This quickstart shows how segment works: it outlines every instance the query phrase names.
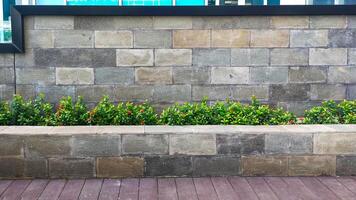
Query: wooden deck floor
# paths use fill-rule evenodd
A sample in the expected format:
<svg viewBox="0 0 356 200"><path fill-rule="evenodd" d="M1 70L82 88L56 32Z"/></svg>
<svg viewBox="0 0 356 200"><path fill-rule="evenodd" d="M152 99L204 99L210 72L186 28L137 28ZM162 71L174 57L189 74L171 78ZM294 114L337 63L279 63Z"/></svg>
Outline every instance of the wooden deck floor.
<svg viewBox="0 0 356 200"><path fill-rule="evenodd" d="M269 177L228 177L226 178L178 178L156 179L145 178L143 179L103 179L71 180L0 180L0 200L33 200L37 199L46 200L74 200L78 199L93 200L111 200L115 199L132 200L203 200L265 200L284 199L288 200L301 199L309 199L330 200L339 199L356 200L356 177L342 177L338 178L330 177L322 177L318 178L310 177L291 178Z"/></svg>

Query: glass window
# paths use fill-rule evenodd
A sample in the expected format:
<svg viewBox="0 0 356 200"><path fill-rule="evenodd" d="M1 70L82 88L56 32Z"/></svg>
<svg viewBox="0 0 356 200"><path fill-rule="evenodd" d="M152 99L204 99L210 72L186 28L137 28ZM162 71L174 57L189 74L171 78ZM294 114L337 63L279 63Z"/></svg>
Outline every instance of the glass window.
<svg viewBox="0 0 356 200"><path fill-rule="evenodd" d="M172 0L123 0L123 5L126 6L169 6L173 5L173 4Z"/></svg>
<svg viewBox="0 0 356 200"><path fill-rule="evenodd" d="M36 5L66 5L66 4L65 0L36 0Z"/></svg>
<svg viewBox="0 0 356 200"><path fill-rule="evenodd" d="M205 0L176 0L176 5L179 6L189 6L187 5L196 6L201 6L205 5Z"/></svg>
<svg viewBox="0 0 356 200"><path fill-rule="evenodd" d="M115 5L119 5L119 4L118 0L67 0L67 5L99 5L99 6L101 5L106 6Z"/></svg>

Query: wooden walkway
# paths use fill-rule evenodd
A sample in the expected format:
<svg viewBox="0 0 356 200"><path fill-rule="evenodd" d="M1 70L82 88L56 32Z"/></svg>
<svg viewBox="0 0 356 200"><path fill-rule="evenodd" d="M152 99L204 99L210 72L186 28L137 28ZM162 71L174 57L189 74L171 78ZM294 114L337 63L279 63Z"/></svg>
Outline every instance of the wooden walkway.
<svg viewBox="0 0 356 200"><path fill-rule="evenodd" d="M277 199L286 200L308 199L329 200L339 199L348 200L356 200L356 177L342 177L338 178L330 177L323 177L317 178L311 177L291 178L269 177L229 177L225 178L178 178L156 179L152 178L134 179L103 179L71 180L0 180L0 200L33 200L37 199L44 200L98 200L112 200L116 199L125 200L233 200L273 200Z"/></svg>

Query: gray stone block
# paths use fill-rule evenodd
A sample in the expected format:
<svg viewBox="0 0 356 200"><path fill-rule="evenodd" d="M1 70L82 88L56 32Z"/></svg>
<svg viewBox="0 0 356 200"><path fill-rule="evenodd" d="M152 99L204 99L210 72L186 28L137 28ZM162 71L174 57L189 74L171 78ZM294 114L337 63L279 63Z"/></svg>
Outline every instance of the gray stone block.
<svg viewBox="0 0 356 200"><path fill-rule="evenodd" d="M265 84L276 84L287 83L288 81L288 68L286 67L253 67L251 68L250 69L250 83Z"/></svg>
<svg viewBox="0 0 356 200"><path fill-rule="evenodd" d="M12 68L1 68L0 66L0 84L14 84L15 81L13 80L15 79L14 76L14 69Z"/></svg>
<svg viewBox="0 0 356 200"><path fill-rule="evenodd" d="M204 67L174 67L173 70L173 83L176 84L209 84L210 82L210 68Z"/></svg>
<svg viewBox="0 0 356 200"><path fill-rule="evenodd" d="M133 33L130 31L95 31L95 48L132 48L133 46Z"/></svg>
<svg viewBox="0 0 356 200"><path fill-rule="evenodd" d="M154 94L154 88L156 87L145 85L143 86L131 86L129 87L125 86L115 87L113 93L114 93L113 96L117 101L135 101L142 102L146 100L152 101ZM175 94L174 92L173 90L173 94Z"/></svg>
<svg viewBox="0 0 356 200"><path fill-rule="evenodd" d="M94 84L94 69L92 68L56 68L56 84L59 85L83 85Z"/></svg>
<svg viewBox="0 0 356 200"><path fill-rule="evenodd" d="M356 30L354 29L341 30L337 29L338 30L329 30L329 45L330 47L341 48L355 48L356 46Z"/></svg>
<svg viewBox="0 0 356 200"><path fill-rule="evenodd" d="M347 23L346 22L346 16L311 16L310 19L310 28L346 28Z"/></svg>
<svg viewBox="0 0 356 200"><path fill-rule="evenodd" d="M331 99L336 100L341 100L346 99L346 86L344 85L331 85L320 84L316 85L311 85L311 92L310 90L311 96L311 100L329 100Z"/></svg>
<svg viewBox="0 0 356 200"><path fill-rule="evenodd" d="M170 138L170 155L180 154L193 155L215 155L216 153L216 137L215 135L191 134L183 134L181 135L171 135Z"/></svg>
<svg viewBox="0 0 356 200"><path fill-rule="evenodd" d="M92 31L71 30L61 31L63 30L61 30L59 31L54 31L54 47L57 48L93 48L94 46L94 32Z"/></svg>
<svg viewBox="0 0 356 200"><path fill-rule="evenodd" d="M135 73L135 82L138 84L158 84L163 85L168 84L172 84L172 68L168 67L139 67L141 68L136 68Z"/></svg>
<svg viewBox="0 0 356 200"><path fill-rule="evenodd" d="M34 20L34 27L35 29L44 30L56 30L73 29L74 27L74 17L72 16L35 16L33 20Z"/></svg>
<svg viewBox="0 0 356 200"><path fill-rule="evenodd" d="M228 16L230 17L194 17L193 20L193 29L226 29L239 28L240 26L238 17L232 17Z"/></svg>
<svg viewBox="0 0 356 200"><path fill-rule="evenodd" d="M153 100L156 102L169 102L190 101L191 99L191 86L189 85L168 85L164 86L155 86L153 90Z"/></svg>
<svg viewBox="0 0 356 200"><path fill-rule="evenodd" d="M239 28L243 28L250 29L248 28L255 29L268 29L270 26L269 18L265 16L240 16L238 17L239 21Z"/></svg>
<svg viewBox="0 0 356 200"><path fill-rule="evenodd" d="M119 156L121 152L121 137L120 135L114 136L116 135L79 135L81 136L76 136L72 137L70 141L71 149L71 156L76 157L86 157L107 156Z"/></svg>
<svg viewBox="0 0 356 200"><path fill-rule="evenodd" d="M192 19L194 18L187 16L155 16L153 19L153 28L156 29L192 29Z"/></svg>
<svg viewBox="0 0 356 200"><path fill-rule="evenodd" d="M12 54L1 54L0 57L0 67L13 67L14 63L14 55Z"/></svg>
<svg viewBox="0 0 356 200"><path fill-rule="evenodd" d="M36 159L32 160L25 160L24 165L24 177L37 178L48 178L48 163L46 159Z"/></svg>
<svg viewBox="0 0 356 200"><path fill-rule="evenodd" d="M264 152L264 148L265 138L264 134L258 135L251 134L247 135L217 135L217 150L218 154L240 155L259 154L263 154Z"/></svg>
<svg viewBox="0 0 356 200"><path fill-rule="evenodd" d="M95 71L95 84L106 84L123 85L121 86L129 85L133 85L134 83L134 69L132 68L118 68L112 67L110 68L96 68Z"/></svg>
<svg viewBox="0 0 356 200"><path fill-rule="evenodd" d="M191 66L192 64L192 50L190 49L156 49L155 52L155 65L158 66Z"/></svg>
<svg viewBox="0 0 356 200"><path fill-rule="evenodd" d="M308 65L308 49L272 49L271 52L271 65Z"/></svg>
<svg viewBox="0 0 356 200"><path fill-rule="evenodd" d="M19 84L29 84L44 85L48 85L55 84L55 69L53 68L17 68L16 71L16 83Z"/></svg>
<svg viewBox="0 0 356 200"><path fill-rule="evenodd" d="M53 48L54 46L54 40L53 33L52 31L38 30L28 30L24 32L25 36L25 47L28 48Z"/></svg>
<svg viewBox="0 0 356 200"><path fill-rule="evenodd" d="M193 65L196 66L226 66L224 67L230 66L230 53L231 55L230 49L193 49Z"/></svg>
<svg viewBox="0 0 356 200"><path fill-rule="evenodd" d="M0 85L0 99L5 100L11 100L13 96L15 93L15 87L12 85Z"/></svg>
<svg viewBox="0 0 356 200"><path fill-rule="evenodd" d="M339 176L355 176L356 174L356 156L337 156L336 159L336 175Z"/></svg>
<svg viewBox="0 0 356 200"><path fill-rule="evenodd" d="M39 158L55 156L65 157L70 155L70 136L38 136L32 137L34 136L28 136L30 137L25 137L24 141L25 147L25 154L27 158Z"/></svg>
<svg viewBox="0 0 356 200"><path fill-rule="evenodd" d="M290 46L293 47L326 47L328 44L328 31L326 30L291 30L290 39Z"/></svg>
<svg viewBox="0 0 356 200"><path fill-rule="evenodd" d="M232 156L201 156L197 157L193 157L193 176L232 176L241 175L240 164L240 157Z"/></svg>
<svg viewBox="0 0 356 200"><path fill-rule="evenodd" d="M328 74L328 82L331 83L356 83L356 68L352 67L348 67L346 66L344 67L329 67Z"/></svg>
<svg viewBox="0 0 356 200"><path fill-rule="evenodd" d="M339 48L334 48L324 49L322 48L316 49L313 48L309 50L309 65L346 65L347 63L347 49Z"/></svg>
<svg viewBox="0 0 356 200"><path fill-rule="evenodd" d="M285 85L271 85L270 87L269 96L269 100L274 101L302 101L309 100L310 85L304 84L289 84Z"/></svg>
<svg viewBox="0 0 356 200"><path fill-rule="evenodd" d="M356 17L354 16L347 16L348 28L356 28Z"/></svg>
<svg viewBox="0 0 356 200"><path fill-rule="evenodd" d="M291 67L289 70L289 82L292 83L323 83L327 81L327 68L323 67Z"/></svg>
<svg viewBox="0 0 356 200"><path fill-rule="evenodd" d="M312 134L291 134L287 135L279 134L268 134L266 135L265 146L265 150L266 154L311 154L313 150L313 138Z"/></svg>
<svg viewBox="0 0 356 200"><path fill-rule="evenodd" d="M20 136L2 135L0 135L0 156L23 156L23 138Z"/></svg>
<svg viewBox="0 0 356 200"><path fill-rule="evenodd" d="M249 68L247 67L213 67L211 70L211 83L214 84L245 84L249 83Z"/></svg>
<svg viewBox="0 0 356 200"><path fill-rule="evenodd" d="M74 99L76 98L75 89L75 87L73 86L38 86L34 87L34 92L32 98L36 96L41 93L45 94L45 100L50 102L53 103L58 103L61 98L69 96L71 96L73 100ZM16 89L18 90L19 89L22 91L29 89L27 88L21 88L23 89L17 87Z"/></svg>
<svg viewBox="0 0 356 200"><path fill-rule="evenodd" d="M106 85L104 86L95 85L93 86L78 86L77 89L77 96L82 96L86 102L99 102L102 98L102 97L107 95L108 96L112 98L116 97L114 95L115 93L114 88L115 87Z"/></svg>
<svg viewBox="0 0 356 200"><path fill-rule="evenodd" d="M318 106L321 104L317 102L303 101L293 101L291 102L278 102L277 106L282 108L288 111L293 113L297 116L304 116L305 109L306 110L308 110L312 108L313 107Z"/></svg>
<svg viewBox="0 0 356 200"><path fill-rule="evenodd" d="M126 30L135 29L143 29L152 28L153 26L153 17L146 17L142 16L138 17L134 16L119 16L121 17L115 16L76 16L74 19L74 28L76 29L89 30L118 30L122 29Z"/></svg>
<svg viewBox="0 0 356 200"><path fill-rule="evenodd" d="M122 150L123 154L147 154L151 155L158 154L168 154L168 136L166 135L124 135L122 139Z"/></svg>
<svg viewBox="0 0 356 200"><path fill-rule="evenodd" d="M192 158L188 156L147 156L149 157L145 157L146 167L145 172L145 176L191 176L192 174Z"/></svg>
<svg viewBox="0 0 356 200"><path fill-rule="evenodd" d="M95 162L93 158L53 158L49 159L49 176L52 178L91 178L95 177L95 166L94 162Z"/></svg>
<svg viewBox="0 0 356 200"><path fill-rule="evenodd" d="M116 52L116 60L117 66L153 66L153 59L154 61L153 54L153 50L151 49L118 49Z"/></svg>
<svg viewBox="0 0 356 200"><path fill-rule="evenodd" d="M24 161L22 158L14 157L0 157L0 163L1 161L0 170L0 177L3 178L16 178L23 177L24 171Z"/></svg>
<svg viewBox="0 0 356 200"><path fill-rule="evenodd" d="M210 101L220 100L222 101L227 99L231 97L232 96L230 88L232 87L228 86L193 86L192 89L192 100L195 101L201 101L202 99L207 97Z"/></svg>
<svg viewBox="0 0 356 200"><path fill-rule="evenodd" d="M353 86L348 86L347 93L348 94L347 98L351 100L354 99L356 99L356 85L351 85Z"/></svg>
<svg viewBox="0 0 356 200"><path fill-rule="evenodd" d="M352 49L349 49L348 54L348 63L352 65L356 65L356 48Z"/></svg>
<svg viewBox="0 0 356 200"><path fill-rule="evenodd" d="M231 65L234 66L265 66L269 64L269 53L268 49L232 49L231 52Z"/></svg>
<svg viewBox="0 0 356 200"><path fill-rule="evenodd" d="M34 53L35 49L26 49L26 52L21 54L15 54L15 66L18 67L34 67L35 65L35 57ZM13 68L13 63L11 65ZM48 64L47 66L44 67L48 67Z"/></svg>
<svg viewBox="0 0 356 200"><path fill-rule="evenodd" d="M136 30L134 33L134 47L137 48L171 48L172 46L172 31L160 30L149 31L145 30Z"/></svg>
<svg viewBox="0 0 356 200"><path fill-rule="evenodd" d="M231 89L231 100L243 101L247 101L251 100L251 97L254 96L258 99L261 100L268 100L269 98L269 88L268 86L258 85L256 86L252 85L249 85L245 86L232 86Z"/></svg>

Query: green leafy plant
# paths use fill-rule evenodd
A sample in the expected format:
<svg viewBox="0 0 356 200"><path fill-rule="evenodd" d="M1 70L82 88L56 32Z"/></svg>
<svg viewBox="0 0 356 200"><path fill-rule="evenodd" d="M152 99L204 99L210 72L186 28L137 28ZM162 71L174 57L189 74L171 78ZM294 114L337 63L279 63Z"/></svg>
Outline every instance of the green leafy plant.
<svg viewBox="0 0 356 200"><path fill-rule="evenodd" d="M79 96L77 101L75 103L73 102L71 97L67 96L69 97L63 98L61 99L55 115L56 121L58 125L88 125L89 113L87 108L83 101L82 97Z"/></svg>
<svg viewBox="0 0 356 200"><path fill-rule="evenodd" d="M104 96L102 99L92 111L90 111L89 119L89 123L92 125L118 125L115 123L115 119L117 114L117 109L113 103L110 100L108 96Z"/></svg>
<svg viewBox="0 0 356 200"><path fill-rule="evenodd" d="M11 125L11 120L12 118L9 105L7 102L0 102L0 125Z"/></svg>

